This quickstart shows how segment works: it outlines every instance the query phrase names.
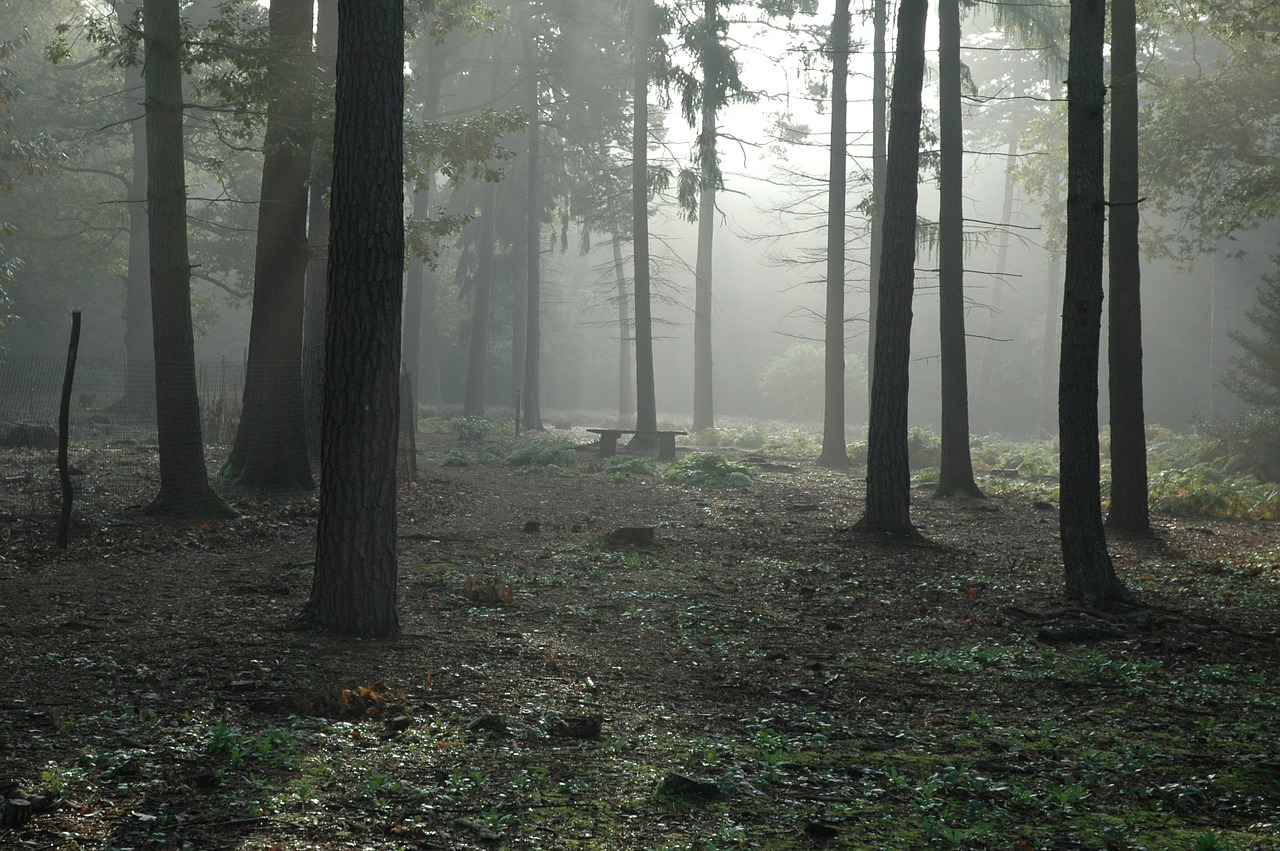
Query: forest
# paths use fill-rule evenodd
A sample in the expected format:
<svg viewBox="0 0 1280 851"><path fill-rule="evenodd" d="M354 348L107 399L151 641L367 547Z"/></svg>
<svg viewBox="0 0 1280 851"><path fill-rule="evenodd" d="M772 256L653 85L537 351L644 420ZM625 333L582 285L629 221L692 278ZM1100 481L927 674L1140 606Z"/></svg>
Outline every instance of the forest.
<svg viewBox="0 0 1280 851"><path fill-rule="evenodd" d="M0 697L0 845L27 848L797 848L1280 849L1280 542L1280 4L1273 0L363 0L0 0L0 638L8 686Z"/></svg>

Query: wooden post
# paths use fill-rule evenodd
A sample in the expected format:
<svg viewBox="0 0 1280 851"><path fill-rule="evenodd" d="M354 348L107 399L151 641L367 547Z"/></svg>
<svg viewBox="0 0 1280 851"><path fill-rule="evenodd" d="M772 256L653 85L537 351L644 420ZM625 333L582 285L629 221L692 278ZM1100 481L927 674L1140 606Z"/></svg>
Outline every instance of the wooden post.
<svg viewBox="0 0 1280 851"><path fill-rule="evenodd" d="M58 470L60 475L62 500L61 513L57 536L57 543L60 549L67 549L72 511L73 494L67 458L68 450L69 410L80 334L81 313L78 309L72 312L72 327L62 389L59 420Z"/></svg>

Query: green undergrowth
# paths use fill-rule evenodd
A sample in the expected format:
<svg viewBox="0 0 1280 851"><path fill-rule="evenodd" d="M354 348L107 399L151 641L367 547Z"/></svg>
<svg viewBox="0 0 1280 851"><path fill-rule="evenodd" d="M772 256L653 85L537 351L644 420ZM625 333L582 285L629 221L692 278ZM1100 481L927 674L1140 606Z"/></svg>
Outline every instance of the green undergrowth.
<svg viewBox="0 0 1280 851"><path fill-rule="evenodd" d="M749 467L728 460L724 455L714 452L691 452L669 465L663 476L663 482L706 488L739 488L751 486L752 472Z"/></svg>
<svg viewBox="0 0 1280 851"><path fill-rule="evenodd" d="M500 721L476 722L495 710L459 692L410 696L412 721L395 733L382 708L342 720L281 711L220 714L198 709L174 719L135 706L65 722L61 730L88 742L75 756L48 761L41 779L45 789L78 801L108 795L134 802L128 830L145 831L150 842L178 846L191 819L262 821L287 849L317 830L352 847L643 848L811 848L817 836L826 847L861 849L1125 849L1280 849L1280 691L1274 673L1245 663L1170 663L1124 651L1010 642L820 657L826 681L847 683L843 696L723 705L712 720L676 705L603 708L597 693L559 694L556 675L508 683L509 705ZM688 614L697 639L683 651L692 661L718 651L705 634L720 629L715 611L695 605ZM603 712L607 720L599 738L558 738L557 716ZM698 781L698 794L669 794L662 785L672 772ZM182 800L181 818L158 802L166 795Z"/></svg>

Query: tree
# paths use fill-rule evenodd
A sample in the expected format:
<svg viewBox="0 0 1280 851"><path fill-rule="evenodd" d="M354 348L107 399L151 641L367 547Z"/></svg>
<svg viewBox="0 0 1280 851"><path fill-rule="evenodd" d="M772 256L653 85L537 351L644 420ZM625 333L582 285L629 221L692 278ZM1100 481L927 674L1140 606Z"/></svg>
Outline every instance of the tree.
<svg viewBox="0 0 1280 851"><path fill-rule="evenodd" d="M1104 119L1103 37L1105 26L1105 0L1072 0L1071 9L1068 100L1068 159L1067 246L1059 378L1060 488L1060 529L1067 597L1093 607L1102 607L1129 600L1129 595L1115 573L1107 549L1101 509L1098 426L1098 364L1103 293L1102 274L1105 199L1103 187Z"/></svg>
<svg viewBox="0 0 1280 851"><path fill-rule="evenodd" d="M837 0L831 31L832 74L831 97L831 134L829 154L827 248L826 264L824 422L822 449L816 463L834 469L843 469L849 466L845 437L844 367L845 301L845 232L848 58L850 49L850 23L849 0Z"/></svg>
<svg viewBox="0 0 1280 851"><path fill-rule="evenodd" d="M541 234L542 206L540 192L541 136L540 75L536 58L536 47L532 25L528 24L524 33L526 104L529 120L526 163L527 175L525 205L525 324L522 387L522 420L526 428L540 431L544 429L541 417L540 387L541 375ZM532 3L529 7L532 16Z"/></svg>
<svg viewBox="0 0 1280 851"><path fill-rule="evenodd" d="M870 209L869 285L868 336L867 355L868 381L873 373L878 304L878 290L883 247L883 216L884 208L887 124L886 109L888 94L888 82L886 40L888 0L872 0L873 6L872 153L872 189Z"/></svg>
<svg viewBox="0 0 1280 851"><path fill-rule="evenodd" d="M648 210L648 119L649 52L653 35L652 19L653 15L652 0L633 0L632 80L633 118L631 150L633 262L634 328L636 375L636 430L643 432L657 430L656 390L655 383L651 303L651 279ZM650 446L654 440L651 435L637 435L631 444L637 448Z"/></svg>
<svg viewBox="0 0 1280 851"><path fill-rule="evenodd" d="M941 397L941 444L940 475L936 496L984 496L974 480L969 444L968 386L964 292L963 181L963 129L961 111L960 19L959 0L938 0L939 22L940 179L939 254Z"/></svg>
<svg viewBox="0 0 1280 851"><path fill-rule="evenodd" d="M402 0L369 0L360 4L340 3L331 207L331 228L326 311L325 379L321 449L321 484L315 572L311 595L299 618L309 626L377 639L397 634L396 471L399 401L401 290L404 254L403 179L404 24Z"/></svg>
<svg viewBox="0 0 1280 851"><path fill-rule="evenodd" d="M144 0L146 124L147 131L149 242L160 481L160 490L150 507L157 513L179 516L200 516L224 513L228 510L210 488L204 457L199 403L196 383L190 293L190 263L187 240L186 191L183 162L183 118L182 59L178 0Z"/></svg>
<svg viewBox="0 0 1280 851"><path fill-rule="evenodd" d="M916 231L916 207L918 195L919 150L927 0L902 0L899 12L895 67L890 108L891 117L887 155L883 253L879 284L876 344L872 381L868 443L867 504L857 528L866 532L913 538L920 535L910 521L910 474L907 438L907 410Z"/></svg>
<svg viewBox="0 0 1280 851"><path fill-rule="evenodd" d="M1111 0L1111 73L1110 222L1108 236L1109 285L1111 297L1108 310L1108 347L1112 488L1107 527L1132 535L1150 535L1143 385L1142 321L1139 252L1139 186L1138 87L1136 49L1136 17L1134 0Z"/></svg>
<svg viewBox="0 0 1280 851"><path fill-rule="evenodd" d="M234 444L220 474L245 485L262 488L311 488L314 484L310 470L304 414L302 376L304 292L309 253L307 236L308 182L312 161L311 89L313 0L272 0L269 9L270 50L265 80L268 100L254 273L253 305L242 408Z"/></svg>

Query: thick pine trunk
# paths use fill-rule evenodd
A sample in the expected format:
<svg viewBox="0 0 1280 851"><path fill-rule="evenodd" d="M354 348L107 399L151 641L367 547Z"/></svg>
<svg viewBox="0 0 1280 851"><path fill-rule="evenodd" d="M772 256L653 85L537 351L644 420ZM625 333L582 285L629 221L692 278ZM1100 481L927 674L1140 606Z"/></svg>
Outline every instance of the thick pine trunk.
<svg viewBox="0 0 1280 851"><path fill-rule="evenodd" d="M243 403L234 446L220 474L246 485L262 488L310 488L314 486L308 457L302 382L302 341L305 283L309 254L307 237L308 189L312 147L311 110L307 94L311 83L313 6L311 0L272 0L270 8L271 55L266 87L273 95L268 105L256 248L253 303Z"/></svg>
<svg viewBox="0 0 1280 851"><path fill-rule="evenodd" d="M868 444L867 505L858 527L861 531L904 537L920 536L910 520L910 475L907 439L907 412L919 162L919 148L927 0L902 0L899 17L886 171L887 181L884 217L884 247L879 285L879 307Z"/></svg>
<svg viewBox="0 0 1280 851"><path fill-rule="evenodd" d="M845 438L845 347L845 257L847 114L847 89L850 24L849 0L837 0L831 35L832 70L828 192L826 279L824 332L824 420L822 449L816 463L827 468L842 469L849 467Z"/></svg>
<svg viewBox="0 0 1280 851"><path fill-rule="evenodd" d="M652 0L634 0L633 63L632 96L633 100L632 155L632 200L635 321L636 403L636 430L652 431L657 429L656 395L651 306L651 276L649 246L647 149L648 143L648 110L647 95L649 79L648 51L650 46L652 21ZM636 435L631 444L638 448L651 448L656 440L648 435Z"/></svg>
<svg viewBox="0 0 1280 851"><path fill-rule="evenodd" d="M1073 0L1071 5L1070 56L1068 96L1068 162L1067 247L1059 386L1059 415L1061 487L1060 529L1067 597L1090 606L1103 606L1127 599L1127 593L1115 573L1107 549L1102 517L1099 477L1098 386L1105 203L1103 180L1105 87L1103 73L1104 0Z"/></svg>
<svg viewBox="0 0 1280 851"><path fill-rule="evenodd" d="M148 199L152 322L154 330L155 385L161 489L150 508L157 513L182 516L200 516L227 511L210 487L203 452L200 411L194 364L194 347L190 303L190 264L187 239L186 198L183 149L183 104L179 7L178 0L148 0L144 5L146 118L148 162Z"/></svg>
<svg viewBox="0 0 1280 851"><path fill-rule="evenodd" d="M963 152L961 102L960 24L959 0L938 0L939 22L940 180L939 263L941 394L941 445L940 478L936 496L984 496L974 481L969 443L970 438L964 293L963 194Z"/></svg>
<svg viewBox="0 0 1280 851"><path fill-rule="evenodd" d="M340 3L340 44L338 54L326 335L326 361L316 566L311 596L299 618L307 625L373 639L395 635L399 630L397 614L396 499L402 273L404 259L402 137L404 28L402 0L367 0L361 4Z"/></svg>
<svg viewBox="0 0 1280 851"><path fill-rule="evenodd" d="M1138 105L1134 0L1111 0L1112 27L1111 148L1110 186L1111 218L1108 243L1111 298L1109 305L1108 342L1112 477L1111 502L1106 526L1129 535L1150 535L1143 384L1143 363L1139 247L1139 180Z"/></svg>

